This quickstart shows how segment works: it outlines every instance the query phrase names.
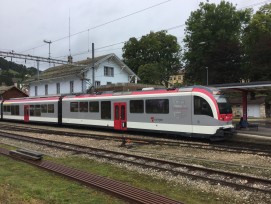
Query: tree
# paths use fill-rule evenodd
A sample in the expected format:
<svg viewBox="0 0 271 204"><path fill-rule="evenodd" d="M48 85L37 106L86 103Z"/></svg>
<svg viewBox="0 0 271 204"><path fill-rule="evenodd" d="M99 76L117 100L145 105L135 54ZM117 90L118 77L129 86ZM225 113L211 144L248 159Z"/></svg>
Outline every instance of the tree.
<svg viewBox="0 0 271 204"><path fill-rule="evenodd" d="M167 84L170 75L175 74L180 64L179 54L180 52L180 47L175 36L167 34L166 31L155 32L150 32L150 34L143 36L139 41L135 38L130 38L128 42L126 42L123 48L123 57L124 61L135 73L139 74L139 67L143 66L140 73L147 72L147 68L154 69L154 64L159 70L160 76L158 81L155 83L163 83ZM144 78L144 81L153 81L152 79L148 79Z"/></svg>
<svg viewBox="0 0 271 204"><path fill-rule="evenodd" d="M271 21L271 4L266 4L259 9L253 16L249 24L245 30L244 38L243 38L246 56L246 67L248 70L248 77L250 81L266 81L271 80Z"/></svg>
<svg viewBox="0 0 271 204"><path fill-rule="evenodd" d="M147 64L145 65L141 65L138 70L138 74L141 79L141 82L145 84L158 84L160 83L161 73L159 71L159 65L157 64Z"/></svg>
<svg viewBox="0 0 271 204"><path fill-rule="evenodd" d="M220 4L200 3L199 7L201 7L192 13L186 22L185 36L184 40L185 46L184 52L185 74L185 83L192 84L206 84L207 78L206 72L208 71L208 78L209 84L214 84L235 82L239 82L242 77L241 66L241 62L243 54L240 37L243 30L243 26L247 24L250 18L250 10L237 11L235 6L228 2L221 1Z"/></svg>

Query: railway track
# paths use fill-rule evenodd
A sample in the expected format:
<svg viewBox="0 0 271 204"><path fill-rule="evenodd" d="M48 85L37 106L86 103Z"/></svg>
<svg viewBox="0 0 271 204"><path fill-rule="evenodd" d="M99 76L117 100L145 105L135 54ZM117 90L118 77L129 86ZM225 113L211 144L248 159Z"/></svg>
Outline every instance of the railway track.
<svg viewBox="0 0 271 204"><path fill-rule="evenodd" d="M82 133L68 132L60 130L54 130L39 128L28 127L15 125L6 125L0 124L0 130L9 130L23 132L28 132L35 133L56 135L73 137L88 138L99 140L109 140L122 141L125 139L129 139L132 143L139 144L143 144L166 145L191 148L208 150L219 151L233 153L241 153L265 156L271 157L271 153L270 146L258 145L257 147L245 144L240 145L240 143L226 142L222 144L212 144L208 143L208 144L201 142L192 142L184 141L169 139L165 139L152 137L146 138L146 136L124 135L119 133L115 133L109 136L108 133L106 134L94 132L95 133Z"/></svg>
<svg viewBox="0 0 271 204"><path fill-rule="evenodd" d="M22 141L29 142L54 148L62 149L62 150L75 152L77 154L85 154L96 157L101 158L105 158L111 161L113 160L119 162L126 163L147 168L156 169L154 170L168 172L174 175L179 175L195 179L206 181L213 184L217 184L232 187L236 189L245 189L250 191L254 191L266 193L271 193L271 180L263 178L249 176L240 174L217 170L185 164L169 161L151 158L149 157L141 156L108 150L83 146L81 145L76 145L63 142L58 142L50 140L34 138L1 132L0 133L0 137L4 137L8 138Z"/></svg>
<svg viewBox="0 0 271 204"><path fill-rule="evenodd" d="M148 191L133 187L129 185L110 179L100 176L92 174L79 170L62 165L58 164L48 161L36 161L30 160L26 158L18 157L11 154L7 149L0 148L0 154L14 158L23 161L40 168L47 170L76 181L82 184L92 187L96 188L112 195L120 198L129 202L135 203L148 204L182 204L181 202L159 195Z"/></svg>

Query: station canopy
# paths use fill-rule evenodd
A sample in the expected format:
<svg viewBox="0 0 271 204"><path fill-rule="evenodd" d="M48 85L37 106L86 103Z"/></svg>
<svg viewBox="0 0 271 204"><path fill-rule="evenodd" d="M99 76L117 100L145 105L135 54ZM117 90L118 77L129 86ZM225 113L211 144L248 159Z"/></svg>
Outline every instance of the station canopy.
<svg viewBox="0 0 271 204"><path fill-rule="evenodd" d="M234 83L224 84L212 85L212 86L217 88L226 93L241 92L248 92L258 94L264 94L271 93L271 81L261 81L257 82L241 83Z"/></svg>
<svg viewBox="0 0 271 204"><path fill-rule="evenodd" d="M255 98L255 95L260 94L266 94L271 93L271 81L260 81L260 82L240 83L221 84L217 85L213 85L213 87L214 87L221 90L221 92L228 93L237 93L242 94L242 99L243 115L243 119L246 120L247 120L248 107L248 100L247 98L248 94L251 94L251 98Z"/></svg>

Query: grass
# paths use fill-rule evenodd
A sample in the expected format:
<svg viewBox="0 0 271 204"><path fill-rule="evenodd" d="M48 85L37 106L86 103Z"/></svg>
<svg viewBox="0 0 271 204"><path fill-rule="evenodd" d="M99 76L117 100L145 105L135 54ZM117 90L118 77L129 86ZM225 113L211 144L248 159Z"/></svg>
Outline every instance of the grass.
<svg viewBox="0 0 271 204"><path fill-rule="evenodd" d="M34 204L39 203L43 204L47 203L54 204L78 203L82 204L87 203L122 203L122 201L90 188L77 184L79 183L74 182L24 163L15 161L14 160L0 155L0 203L15 204L21 203ZM139 174L139 173L119 168L113 165L100 163L87 159L79 158L75 156L61 159L51 158L45 158L47 159L86 171L113 179L121 181L136 187L149 190L156 193L164 195L171 198L185 203L196 204L206 203L210 204L225 203L236 203L235 198L223 197L219 197L214 193L207 193L196 190L191 187L184 187L179 185L174 182L167 182L162 179L152 178L151 176Z"/></svg>

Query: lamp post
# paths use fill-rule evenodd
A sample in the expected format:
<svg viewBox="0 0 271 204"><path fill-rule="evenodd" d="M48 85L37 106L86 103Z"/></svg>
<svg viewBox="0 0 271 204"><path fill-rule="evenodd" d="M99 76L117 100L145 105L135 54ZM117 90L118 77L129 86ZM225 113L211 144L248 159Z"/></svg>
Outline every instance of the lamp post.
<svg viewBox="0 0 271 204"><path fill-rule="evenodd" d="M50 46L52 42L53 41L44 40L44 44L45 43L49 44L49 68L50 66L50 59L51 57Z"/></svg>
<svg viewBox="0 0 271 204"><path fill-rule="evenodd" d="M208 71L208 67L204 67L206 68L206 83L207 87L209 84L209 80L208 77L209 79L208 74L209 74ZM200 42L199 41L198 45L204 45L204 46L208 44L204 41Z"/></svg>

